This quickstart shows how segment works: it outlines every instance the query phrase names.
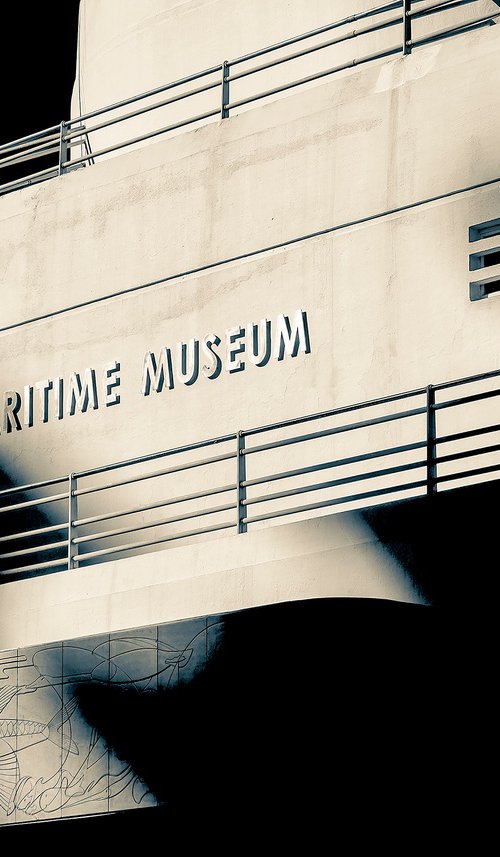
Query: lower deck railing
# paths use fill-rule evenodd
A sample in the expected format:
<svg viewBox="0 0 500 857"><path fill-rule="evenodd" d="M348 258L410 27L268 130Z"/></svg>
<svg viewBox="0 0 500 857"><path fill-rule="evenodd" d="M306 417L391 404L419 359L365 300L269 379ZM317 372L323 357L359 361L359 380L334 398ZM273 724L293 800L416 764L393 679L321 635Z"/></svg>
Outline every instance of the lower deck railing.
<svg viewBox="0 0 500 857"><path fill-rule="evenodd" d="M0 582L61 569L71 569L133 553L141 553L171 542L225 530L239 533L284 518L307 518L333 510L357 509L394 499L419 496L492 478L500 471L499 370L232 433L71 474L0 490Z"/></svg>

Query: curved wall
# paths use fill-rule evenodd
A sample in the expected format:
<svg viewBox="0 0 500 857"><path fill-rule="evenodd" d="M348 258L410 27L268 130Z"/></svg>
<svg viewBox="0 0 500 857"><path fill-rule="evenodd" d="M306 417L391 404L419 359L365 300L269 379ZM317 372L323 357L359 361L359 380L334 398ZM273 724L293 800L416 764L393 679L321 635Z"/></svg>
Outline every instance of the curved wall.
<svg viewBox="0 0 500 857"><path fill-rule="evenodd" d="M82 0L80 9L79 52L72 108L72 116L80 115L240 56L381 5L365 0L337 0L333 4L327 0L254 0L248 3L229 0L149 0L139 3L132 0ZM356 38L231 83L231 101L238 100L306 76L401 44L403 26L397 25ZM95 132L89 136L93 152L120 142L220 107L220 92L218 88L190 99ZM415 38L496 10L495 0L477 0L477 2L416 21L413 32ZM238 67L238 71L351 32L354 26L358 31L369 25L398 17L402 13L397 9L376 18L364 19L294 46Z"/></svg>
<svg viewBox="0 0 500 857"><path fill-rule="evenodd" d="M499 28L495 27L417 50L410 56L359 69L225 121L216 122L0 199L3 294L0 364L4 416L0 430L0 466L11 483L23 485L202 440L277 421L494 369L498 366L498 298L474 303L469 300L469 226L499 218L498 87ZM141 381L145 356L217 333L224 342L227 332L268 317L274 326L282 313L293 318L299 308L308 313L310 348L257 367L248 356L246 369L189 382L177 376L174 384L146 394ZM89 477L97 493L81 492L75 519L84 527L130 514L154 538L158 529L177 537L176 519L158 521L155 510L199 495L205 505L182 523L186 539L197 517L208 515L207 485L230 490L235 480L234 455L220 460L208 479L202 468L186 469L181 486L176 470L160 484L151 479L103 488L107 475ZM247 481L276 473L421 440L416 423L380 422L365 432L324 435L303 457L298 446L278 446L265 458L250 456ZM298 597L286 562L279 592L276 567L270 576L272 594L251 574L246 588L230 566L225 577L237 585L236 606ZM216 530L209 536L217 561L202 599L188 607L180 586L178 617L234 608L234 601L206 605L230 590L221 585L221 538ZM58 593L63 580L90 581L77 616L95 615L91 602L96 580L109 579L111 592L122 591L125 560L107 564L106 574L50 575ZM99 387L99 404L60 409L59 390L94 369ZM116 614L117 629L165 620L174 598L163 592L159 616L139 616L140 600L134 596ZM120 362L119 407L105 400L104 370ZM257 516L246 535L227 539L228 553L250 546L267 522ZM453 423L438 421L438 431L447 435L479 424L465 407ZM328 565L325 593L305 577L300 561L299 580L309 595L340 594ZM48 522L57 529L69 513L65 495L46 506ZM117 532L81 530L86 546L120 536L130 519ZM161 576L166 565L177 575L180 562L174 549L157 553ZM484 423L497 424L497 399L485 399ZM358 594L371 595L374 564L371 559ZM272 528L268 558L289 529L285 526ZM209 513L226 517L233 528L237 517L230 503ZM29 581L2 586L23 600ZM402 598L401 590L382 584L375 595ZM22 610L28 625L47 639L30 610ZM498 239L492 235L479 249L495 251ZM206 570L208 547L197 544ZM44 410L42 389L48 389L48 417ZM36 581L47 599L51 584ZM34 418L25 391L34 393ZM424 466L416 451L413 472ZM196 580L185 591L203 592ZM19 532L10 521L7 540ZM48 616L43 596L27 602L41 604ZM278 502L268 495L254 504ZM487 273L500 276L497 263Z"/></svg>

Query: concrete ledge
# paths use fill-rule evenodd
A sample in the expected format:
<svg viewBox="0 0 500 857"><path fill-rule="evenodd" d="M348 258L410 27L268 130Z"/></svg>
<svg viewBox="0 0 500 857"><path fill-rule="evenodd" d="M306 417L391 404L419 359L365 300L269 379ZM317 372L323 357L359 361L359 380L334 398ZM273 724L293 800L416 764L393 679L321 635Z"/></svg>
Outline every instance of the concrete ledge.
<svg viewBox="0 0 500 857"><path fill-rule="evenodd" d="M347 512L194 544L97 565L71 573L60 573L2 585L0 592L0 649L13 648L170 621L268 604L319 597L363 597L388 599L424 604L401 563L391 555L359 513Z"/></svg>

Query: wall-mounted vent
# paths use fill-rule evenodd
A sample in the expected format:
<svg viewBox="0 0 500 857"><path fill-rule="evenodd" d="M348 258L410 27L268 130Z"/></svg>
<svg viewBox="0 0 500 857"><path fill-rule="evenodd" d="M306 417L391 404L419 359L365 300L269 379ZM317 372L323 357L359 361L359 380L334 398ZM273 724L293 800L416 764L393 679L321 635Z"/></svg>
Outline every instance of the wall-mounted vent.
<svg viewBox="0 0 500 857"><path fill-rule="evenodd" d="M496 219L484 222L470 227L469 230L469 241L474 242L483 239L490 238L496 236L500 236L500 218L496 218Z"/></svg>
<svg viewBox="0 0 500 857"><path fill-rule="evenodd" d="M488 297L493 294L500 293L500 277L495 277L480 281L469 283L470 300L473 301L481 300Z"/></svg>
<svg viewBox="0 0 500 857"><path fill-rule="evenodd" d="M500 247L495 247L495 248L472 254L469 257L469 270L472 271L491 267L500 264Z"/></svg>
<svg viewBox="0 0 500 857"><path fill-rule="evenodd" d="M469 272L480 272L476 276L481 278L469 282L469 296L471 301L478 301L500 292L500 217L469 227L469 243L483 241L483 247L479 247L469 255ZM496 244L490 239L498 237ZM490 273L490 277L483 277L486 272Z"/></svg>

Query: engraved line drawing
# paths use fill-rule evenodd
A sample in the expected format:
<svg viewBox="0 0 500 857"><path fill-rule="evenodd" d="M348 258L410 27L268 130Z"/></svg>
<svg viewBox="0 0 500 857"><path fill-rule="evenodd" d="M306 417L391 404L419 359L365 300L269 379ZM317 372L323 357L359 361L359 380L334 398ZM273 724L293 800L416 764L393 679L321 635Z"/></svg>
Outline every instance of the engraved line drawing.
<svg viewBox="0 0 500 857"><path fill-rule="evenodd" d="M147 787L134 772L130 764L115 759L116 771L109 770L109 751L102 737L82 720L72 688L80 683L101 683L135 687L140 693L155 688L159 676L170 671L166 684L176 679L192 658L195 647L206 628L195 634L179 649L155 638L133 634L107 638L93 646L90 640L48 645L37 650L29 657L20 652L0 656L0 716L7 709L8 716L0 717L0 819L21 821L23 816L45 818L69 810L81 811L84 805L97 802L91 811L106 811L109 802L129 789L134 804L139 805L148 795ZM43 742L53 745L54 751L52 770L44 777L30 772L30 749ZM57 709L47 721L16 716L22 709L21 698L27 694L36 694L44 711Z"/></svg>

